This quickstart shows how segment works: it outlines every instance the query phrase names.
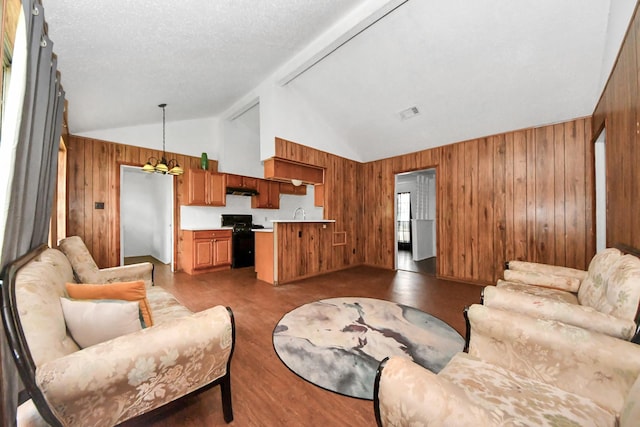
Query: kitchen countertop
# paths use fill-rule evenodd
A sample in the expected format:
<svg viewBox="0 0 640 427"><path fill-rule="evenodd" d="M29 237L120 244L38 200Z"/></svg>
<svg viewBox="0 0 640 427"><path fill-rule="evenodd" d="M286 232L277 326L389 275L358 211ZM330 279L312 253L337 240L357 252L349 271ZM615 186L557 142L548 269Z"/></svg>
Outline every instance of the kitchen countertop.
<svg viewBox="0 0 640 427"><path fill-rule="evenodd" d="M326 220L323 219L319 220L273 220L270 222L275 223L334 223L337 221L333 220Z"/></svg>
<svg viewBox="0 0 640 427"><path fill-rule="evenodd" d="M273 228L264 228L260 229L253 229L250 231L257 232L267 233L271 233L273 232Z"/></svg>

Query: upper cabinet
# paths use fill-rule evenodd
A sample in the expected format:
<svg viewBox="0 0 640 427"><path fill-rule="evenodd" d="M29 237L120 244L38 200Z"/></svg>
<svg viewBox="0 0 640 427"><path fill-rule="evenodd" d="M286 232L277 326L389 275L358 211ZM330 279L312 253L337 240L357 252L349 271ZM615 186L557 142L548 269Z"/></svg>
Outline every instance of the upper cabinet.
<svg viewBox="0 0 640 427"><path fill-rule="evenodd" d="M186 172L186 177L187 191L186 204L194 206L225 206L226 202L226 177L224 174L214 173L198 169L188 169Z"/></svg>
<svg viewBox="0 0 640 427"><path fill-rule="evenodd" d="M272 157L264 161L264 170L265 178L268 179L286 182L290 182L293 180L297 180L305 184L322 184L324 181L324 169L317 166L296 162L276 157Z"/></svg>
<svg viewBox="0 0 640 427"><path fill-rule="evenodd" d="M251 208L275 209L279 209L280 205L279 204L280 189L279 182L264 180L258 180L258 186L257 190L259 194L251 197Z"/></svg>
<svg viewBox="0 0 640 427"><path fill-rule="evenodd" d="M324 199L325 193L324 188L324 184L316 184L314 187L314 206L321 207L325 206L324 205Z"/></svg>
<svg viewBox="0 0 640 427"><path fill-rule="evenodd" d="M306 185L295 186L292 183L280 182L279 189L281 194L300 195L306 195L307 193L307 189Z"/></svg>
<svg viewBox="0 0 640 427"><path fill-rule="evenodd" d="M231 174L226 174L227 183L226 181L227 187L243 189L257 190L258 184L258 178L244 176Z"/></svg>

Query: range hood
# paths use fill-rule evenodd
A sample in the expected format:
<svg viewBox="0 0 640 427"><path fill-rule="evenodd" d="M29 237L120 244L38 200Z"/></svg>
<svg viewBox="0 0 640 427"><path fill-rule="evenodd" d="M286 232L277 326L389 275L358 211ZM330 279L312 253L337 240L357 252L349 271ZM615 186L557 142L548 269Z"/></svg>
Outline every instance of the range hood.
<svg viewBox="0 0 640 427"><path fill-rule="evenodd" d="M229 195L250 196L258 195L259 194L257 190L244 188L231 187L227 187L226 190L226 194Z"/></svg>

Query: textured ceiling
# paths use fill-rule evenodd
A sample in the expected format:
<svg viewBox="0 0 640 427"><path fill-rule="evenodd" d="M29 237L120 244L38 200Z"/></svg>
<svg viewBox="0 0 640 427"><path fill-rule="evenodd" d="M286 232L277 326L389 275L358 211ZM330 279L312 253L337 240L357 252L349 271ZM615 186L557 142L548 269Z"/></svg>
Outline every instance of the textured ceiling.
<svg viewBox="0 0 640 427"><path fill-rule="evenodd" d="M562 121L591 114L610 71L637 1L633 0L537 0L533 1L493 0L409 0L353 38L285 86L298 94L349 144L348 150L335 149L336 154L355 153L355 160L372 160L481 136ZM171 104L171 121L218 115L235 103L340 19L368 2L364 0L283 0L263 1L247 0L162 2L157 0L135 2L111 1L43 0L69 103L69 125L72 133L158 122L157 103ZM399 112L416 105L420 115L400 121Z"/></svg>
<svg viewBox="0 0 640 427"><path fill-rule="evenodd" d="M157 104L166 103L171 106L171 120L190 119L218 115L261 82L280 65L308 44L335 21L364 0L326 0L318 1L296 0L258 1L254 0L176 1L147 0L141 1L113 0L104 1L44 0L46 18L63 77L63 83L69 102L69 120L71 131L77 133L93 130L158 122Z"/></svg>

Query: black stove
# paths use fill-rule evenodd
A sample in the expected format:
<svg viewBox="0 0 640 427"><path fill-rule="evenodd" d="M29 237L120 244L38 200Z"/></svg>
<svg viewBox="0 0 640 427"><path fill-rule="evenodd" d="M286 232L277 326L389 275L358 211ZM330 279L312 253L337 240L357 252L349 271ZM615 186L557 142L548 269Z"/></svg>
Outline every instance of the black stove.
<svg viewBox="0 0 640 427"><path fill-rule="evenodd" d="M237 214L233 215L227 215L223 214L221 217L221 225L224 227L232 227L232 268L238 268L247 267L255 265L254 250L255 241L253 232L250 230L253 228L252 219L252 215Z"/></svg>

